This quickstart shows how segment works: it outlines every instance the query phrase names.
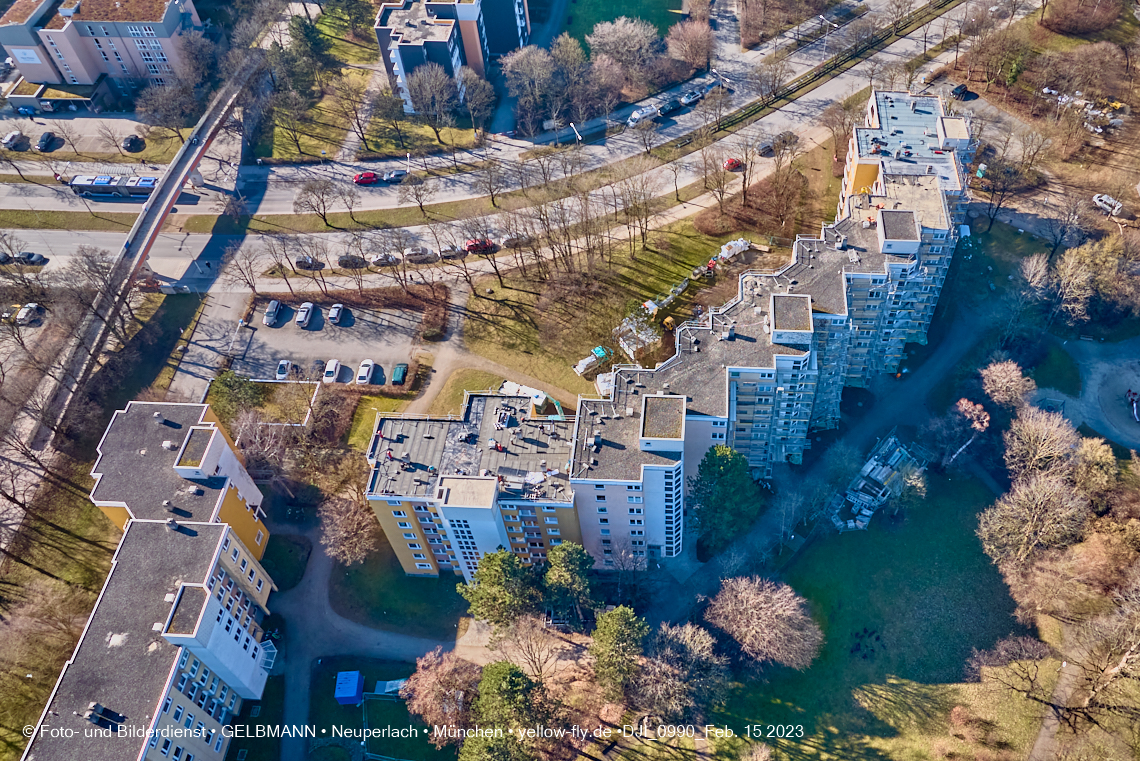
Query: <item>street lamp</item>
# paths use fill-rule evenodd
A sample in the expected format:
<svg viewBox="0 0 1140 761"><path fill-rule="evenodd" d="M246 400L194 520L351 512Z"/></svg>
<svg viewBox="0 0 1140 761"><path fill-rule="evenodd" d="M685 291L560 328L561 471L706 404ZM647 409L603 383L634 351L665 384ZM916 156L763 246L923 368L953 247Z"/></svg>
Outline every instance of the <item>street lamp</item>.
<svg viewBox="0 0 1140 761"><path fill-rule="evenodd" d="M583 142L583 138L577 129L575 124L572 122L570 122L569 125L573 130L579 145Z"/></svg>

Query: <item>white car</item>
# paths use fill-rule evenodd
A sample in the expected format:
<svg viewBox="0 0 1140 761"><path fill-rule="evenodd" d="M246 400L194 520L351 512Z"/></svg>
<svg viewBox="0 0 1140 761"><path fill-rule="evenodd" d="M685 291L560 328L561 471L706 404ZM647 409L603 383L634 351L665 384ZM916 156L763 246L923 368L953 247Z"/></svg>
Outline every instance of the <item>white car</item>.
<svg viewBox="0 0 1140 761"><path fill-rule="evenodd" d="M378 267L394 266L398 264L401 258L398 255L390 253L382 253L374 256L369 260L371 265Z"/></svg>
<svg viewBox="0 0 1140 761"><path fill-rule="evenodd" d="M273 299L267 306L263 319L263 323L265 326L272 327L275 323L279 314L281 305L279 301Z"/></svg>
<svg viewBox="0 0 1140 761"><path fill-rule="evenodd" d="M16 316L16 323L19 325L29 325L37 318L39 310L39 305L35 303L28 303L20 309Z"/></svg>
<svg viewBox="0 0 1140 761"><path fill-rule="evenodd" d="M367 359L360 363L357 373L355 383L358 385L365 385L371 383L371 379L374 371L375 364L371 359Z"/></svg>
<svg viewBox="0 0 1140 761"><path fill-rule="evenodd" d="M644 120L653 118L659 115L659 111L657 107L653 106L647 106L636 110L632 113L627 122L628 127L635 127Z"/></svg>
<svg viewBox="0 0 1140 761"><path fill-rule="evenodd" d="M1093 203L1106 214L1112 216L1119 216L1123 209L1123 204L1112 197L1105 194L1097 194L1093 196Z"/></svg>
<svg viewBox="0 0 1140 761"><path fill-rule="evenodd" d="M428 263L436 261L437 257L436 253L424 246L413 246L405 249L403 253L405 259L409 262L415 264Z"/></svg>
<svg viewBox="0 0 1140 761"><path fill-rule="evenodd" d="M281 360L278 364L275 373L275 380L286 380L292 368L292 362L288 360Z"/></svg>
<svg viewBox="0 0 1140 761"><path fill-rule="evenodd" d="M336 382L339 374L340 366L339 360L331 359L326 364L322 379L323 383L332 383Z"/></svg>
<svg viewBox="0 0 1140 761"><path fill-rule="evenodd" d="M303 328L307 327L311 320L314 310L314 304L311 302L305 302L299 307L295 321L298 326Z"/></svg>
<svg viewBox="0 0 1140 761"><path fill-rule="evenodd" d="M335 304L329 309L328 318L329 322L335 325L338 325L343 315L344 309L344 304Z"/></svg>

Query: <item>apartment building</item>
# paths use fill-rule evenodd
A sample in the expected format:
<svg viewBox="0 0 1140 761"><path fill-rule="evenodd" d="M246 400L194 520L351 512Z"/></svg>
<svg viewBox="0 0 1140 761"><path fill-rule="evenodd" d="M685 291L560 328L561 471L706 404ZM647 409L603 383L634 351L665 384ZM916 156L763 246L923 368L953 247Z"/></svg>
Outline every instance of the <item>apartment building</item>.
<svg viewBox="0 0 1140 761"><path fill-rule="evenodd" d="M133 402L115 413L98 446L99 455L91 471L96 483L89 498L121 529L132 519L191 521L228 524L257 561L261 559L269 538L261 506L263 496L245 469L240 453L207 404Z"/></svg>
<svg viewBox="0 0 1140 761"><path fill-rule="evenodd" d="M462 415L444 417L378 416L367 456L372 469L366 496L404 569L410 575L434 576L449 570L470 581L482 555L509 547L525 564L544 562L548 549L565 541L581 542L573 495L567 476L573 421L543 399L502 394L466 394Z"/></svg>
<svg viewBox="0 0 1140 761"><path fill-rule="evenodd" d="M119 85L120 91L126 91L126 84L143 80L162 85L172 76L179 62L178 35L204 29L192 0L16 0L0 18L0 44L14 61L24 80L33 84L97 85L105 78Z"/></svg>

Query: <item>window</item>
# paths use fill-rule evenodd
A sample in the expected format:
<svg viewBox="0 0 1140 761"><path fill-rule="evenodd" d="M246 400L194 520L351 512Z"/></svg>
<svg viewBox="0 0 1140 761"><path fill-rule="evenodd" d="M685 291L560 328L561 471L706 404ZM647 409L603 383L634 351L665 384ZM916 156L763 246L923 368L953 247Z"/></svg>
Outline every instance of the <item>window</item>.
<svg viewBox="0 0 1140 761"><path fill-rule="evenodd" d="M189 671L191 677L196 676L201 666L200 662L198 660L194 660Z"/></svg>
<svg viewBox="0 0 1140 761"><path fill-rule="evenodd" d="M944 247L940 246L932 246L930 250L932 254L938 254L942 253Z"/></svg>
<svg viewBox="0 0 1140 761"><path fill-rule="evenodd" d="M243 557L240 564L240 568L243 573L246 569L248 565L248 560L244 558Z"/></svg>
<svg viewBox="0 0 1140 761"><path fill-rule="evenodd" d="M195 730L198 736L205 736L205 726L203 722L199 721L196 726Z"/></svg>
<svg viewBox="0 0 1140 761"><path fill-rule="evenodd" d="M228 686L223 685L219 693L218 700L220 701L224 701L228 692Z"/></svg>
<svg viewBox="0 0 1140 761"><path fill-rule="evenodd" d="M237 562L239 558L239 551L236 547L232 552L231 556L233 561Z"/></svg>
<svg viewBox="0 0 1140 761"><path fill-rule="evenodd" d="M259 530L257 534L255 539L255 543L260 546L264 538L264 532ZM256 519L256 512L255 517Z"/></svg>
<svg viewBox="0 0 1140 761"><path fill-rule="evenodd" d="M553 524L557 525L559 520L555 517L546 517L543 521L547 524Z"/></svg>
<svg viewBox="0 0 1140 761"><path fill-rule="evenodd" d="M560 535L560 529L548 529L546 533L550 536L556 536Z"/></svg>
<svg viewBox="0 0 1140 761"><path fill-rule="evenodd" d="M258 579L256 586L256 590L259 592L263 590L264 580L262 579Z"/></svg>
<svg viewBox="0 0 1140 761"><path fill-rule="evenodd" d="M176 689L180 692L184 690L186 684L189 678L189 675L183 672L180 676Z"/></svg>
<svg viewBox="0 0 1140 761"><path fill-rule="evenodd" d="M186 651L184 651L181 658L179 662L179 669L185 668L189 658L189 653Z"/></svg>
<svg viewBox="0 0 1140 761"><path fill-rule="evenodd" d="M605 528L600 530L600 534L603 536L609 536L611 531L607 528Z"/></svg>
<svg viewBox="0 0 1140 761"><path fill-rule="evenodd" d="M253 581L255 577L255 571L251 568L247 577L248 581L253 582Z"/></svg>
<svg viewBox="0 0 1140 761"><path fill-rule="evenodd" d="M401 518L407 517L406 513L404 511L394 510L392 513L394 517Z"/></svg>
<svg viewBox="0 0 1140 761"><path fill-rule="evenodd" d="M408 543L408 548L413 550L417 550L422 549L421 545L417 543L410 543L412 542Z"/></svg>
<svg viewBox="0 0 1140 761"><path fill-rule="evenodd" d="M142 33L141 28L137 26L128 26L128 34L132 37L141 37Z"/></svg>
<svg viewBox="0 0 1140 761"><path fill-rule="evenodd" d="M604 525L608 524L608 518L600 518L599 520L599 524Z"/></svg>
<svg viewBox="0 0 1140 761"><path fill-rule="evenodd" d="M405 532L404 534L403 532L403 538L408 539L415 539L416 535L413 533L409 532Z"/></svg>
<svg viewBox="0 0 1140 761"><path fill-rule="evenodd" d="M416 563L416 568L418 569L422 569L426 570L431 568L431 565L429 563L425 563L419 562L421 563Z"/></svg>
<svg viewBox="0 0 1140 761"><path fill-rule="evenodd" d="M412 527L412 523L405 521L398 521L398 527L402 529L408 529Z"/></svg>
<svg viewBox="0 0 1140 761"><path fill-rule="evenodd" d="M214 751L220 753L224 738L224 735L219 735L214 745Z"/></svg>
<svg viewBox="0 0 1140 761"><path fill-rule="evenodd" d="M543 506L542 508L543 512L552 512L550 513L556 512L556 508L552 506Z"/></svg>
<svg viewBox="0 0 1140 761"><path fill-rule="evenodd" d="M181 718L184 712L183 706L179 705L175 707L175 710L172 716L172 720L177 723Z"/></svg>
<svg viewBox="0 0 1140 761"><path fill-rule="evenodd" d="M413 558L417 560L425 560L427 556L423 553L413 553Z"/></svg>
<svg viewBox="0 0 1140 761"><path fill-rule="evenodd" d="M631 517L630 522L629 520L630 525L638 526L643 525L644 522L643 519L632 519Z"/></svg>
<svg viewBox="0 0 1140 761"><path fill-rule="evenodd" d="M163 756L169 755L170 749L172 743L170 739L164 739L163 744L161 751L160 751Z"/></svg>
<svg viewBox="0 0 1140 761"><path fill-rule="evenodd" d="M250 637L246 636L243 643L243 650L248 651L251 641Z"/></svg>
<svg viewBox="0 0 1140 761"><path fill-rule="evenodd" d="M208 746L213 742L216 732L214 729L210 729L206 735L205 740L205 744Z"/></svg>
<svg viewBox="0 0 1140 761"><path fill-rule="evenodd" d="M184 750L182 746L176 746L173 753L173 761L180 761Z"/></svg>
<svg viewBox="0 0 1140 761"><path fill-rule="evenodd" d="M194 719L194 714L187 714L184 723L184 727L188 729L192 727Z"/></svg>
<svg viewBox="0 0 1140 761"><path fill-rule="evenodd" d="M606 501L606 496L604 495L596 495L595 498L597 502L602 502Z"/></svg>
<svg viewBox="0 0 1140 761"><path fill-rule="evenodd" d="M144 35L148 37L155 37L156 35L155 31L154 31L153 27L149 26L144 26L143 31Z"/></svg>
<svg viewBox="0 0 1140 761"><path fill-rule="evenodd" d="M601 514L607 513L608 509L607 507L603 506L598 506L597 508L597 512Z"/></svg>
<svg viewBox="0 0 1140 761"><path fill-rule="evenodd" d="M627 496L627 502L630 503L639 504L643 501L642 497L638 496Z"/></svg>
<svg viewBox="0 0 1140 761"><path fill-rule="evenodd" d="M165 699L161 713L166 714L169 710L173 701L169 697Z"/></svg>
<svg viewBox="0 0 1140 761"><path fill-rule="evenodd" d="M639 515L643 513L643 508L628 508L628 513L631 515Z"/></svg>

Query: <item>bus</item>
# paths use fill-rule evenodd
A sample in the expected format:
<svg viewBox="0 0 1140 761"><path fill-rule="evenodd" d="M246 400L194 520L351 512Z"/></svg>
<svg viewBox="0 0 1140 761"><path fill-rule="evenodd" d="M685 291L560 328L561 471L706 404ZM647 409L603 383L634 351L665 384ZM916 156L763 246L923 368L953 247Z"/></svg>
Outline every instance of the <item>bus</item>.
<svg viewBox="0 0 1140 761"><path fill-rule="evenodd" d="M101 175L97 176L74 176L69 185L73 192L84 197L103 196L145 199L153 193L159 180L158 176L122 176Z"/></svg>

